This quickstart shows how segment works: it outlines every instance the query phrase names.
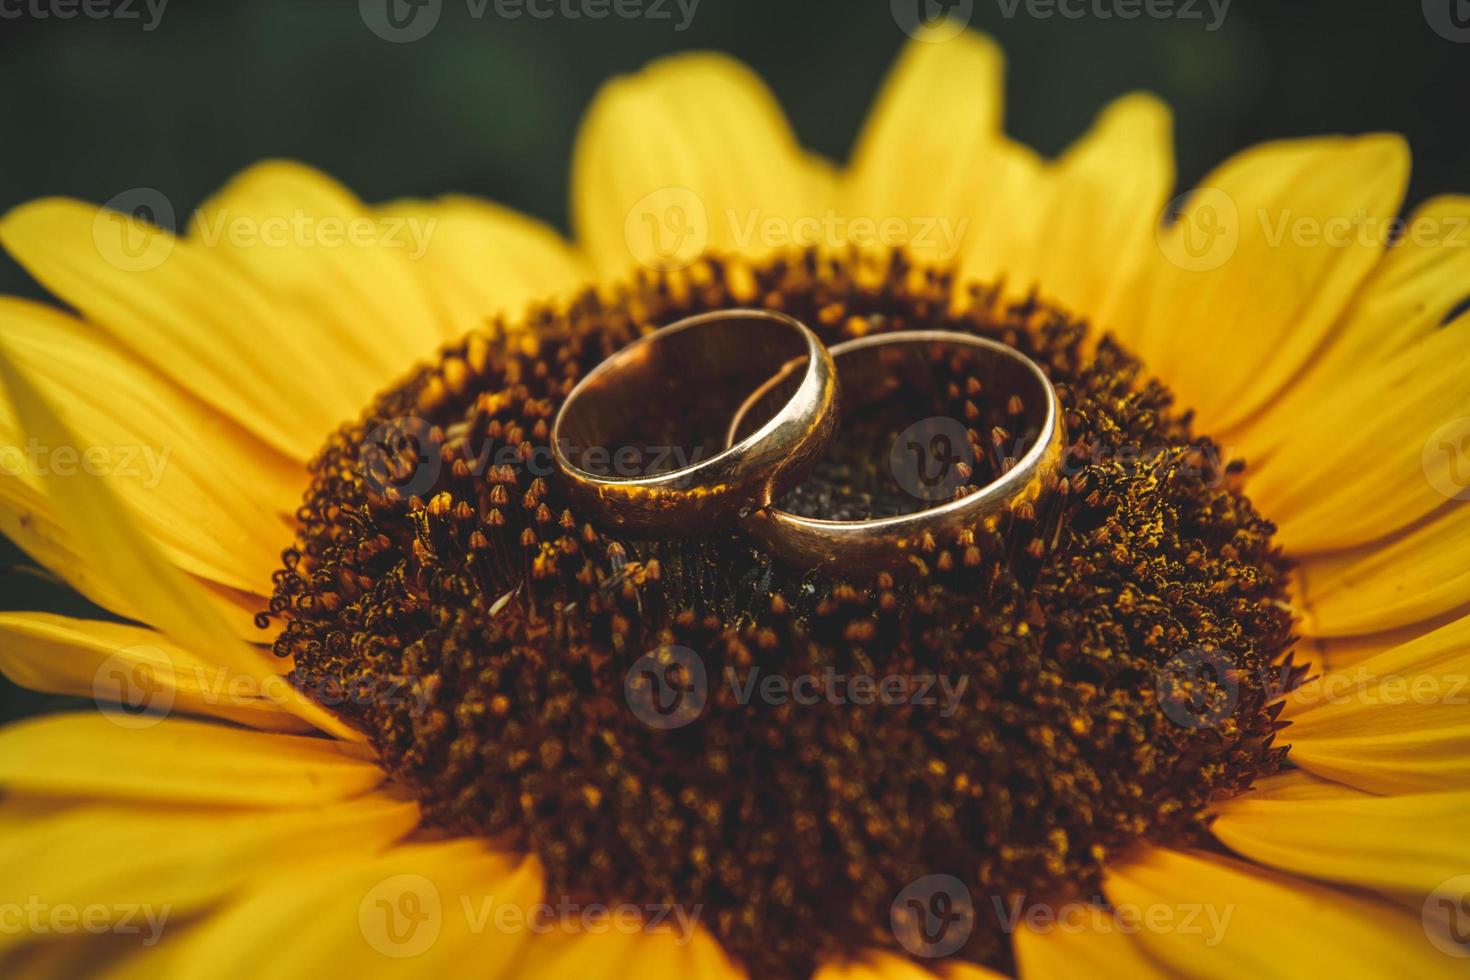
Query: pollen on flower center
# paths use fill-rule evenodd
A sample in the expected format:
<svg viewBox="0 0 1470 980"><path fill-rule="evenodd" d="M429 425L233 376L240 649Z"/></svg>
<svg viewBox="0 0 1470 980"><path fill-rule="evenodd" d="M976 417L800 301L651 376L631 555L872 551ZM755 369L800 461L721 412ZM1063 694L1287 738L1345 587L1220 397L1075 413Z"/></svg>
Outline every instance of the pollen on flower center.
<svg viewBox="0 0 1470 980"><path fill-rule="evenodd" d="M1240 473L1171 406L1171 395L1107 337L1089 346L1084 326L1036 301L1012 306L979 289L957 312L947 276L911 269L901 258L834 260L801 253L749 268L715 260L628 287L614 302L588 294L565 311L539 310L528 334L477 333L388 393L331 439L315 463L296 547L287 551L270 610L287 621L275 650L295 659L295 682L334 707L372 738L392 774L416 793L429 820L449 830L503 840L539 855L552 894L691 909L756 976L805 975L815 963L879 944L916 952L896 924L895 899L928 875L953 875L970 894L975 915L955 955L1003 967L1010 948L995 909L1097 893L1103 858L1137 841L1185 841L1201 833L1205 805L1280 765L1271 698L1299 678L1289 659L1284 565L1264 521L1239 491ZM778 565L731 531L656 543L615 539L591 526L540 468L554 411L579 377L646 326L735 305L764 305L799 317L830 343L863 332L925 328L970 331L1009 342L1044 366L1056 383L1072 440L1065 482L1042 511L1019 507L999 528L932 543L915 575L843 582ZM856 437L796 495L801 508L829 512L863 503L864 468L888 465L885 449L865 456ZM651 721L634 682L643 663L702 695L692 717ZM963 419L968 393L957 384L955 412Z"/></svg>

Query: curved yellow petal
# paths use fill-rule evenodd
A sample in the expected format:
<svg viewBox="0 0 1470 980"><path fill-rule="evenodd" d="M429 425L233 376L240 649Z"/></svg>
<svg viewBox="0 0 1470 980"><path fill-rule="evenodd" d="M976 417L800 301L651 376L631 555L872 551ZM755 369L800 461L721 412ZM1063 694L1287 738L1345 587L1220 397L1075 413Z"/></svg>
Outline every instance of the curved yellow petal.
<svg viewBox="0 0 1470 980"><path fill-rule="evenodd" d="M1470 866L1470 837L1463 832L1470 823L1470 792L1430 793L1390 796L1366 794L1328 784L1294 792L1293 798L1247 793L1215 806L1211 830L1218 839L1246 858L1289 872L1376 890L1423 896L1434 890L1452 872Z"/></svg>
<svg viewBox="0 0 1470 980"><path fill-rule="evenodd" d="M49 472L44 479L47 496L60 521L76 539L87 538L95 574L114 592L125 593L142 618L187 649L211 651L212 658L265 688L283 665L234 636L230 625L198 586L171 565L155 544L137 527L106 476L87 474L67 478ZM58 446L78 444L78 440L25 373L18 369L8 347L8 339L0 336L0 379L23 429L44 443ZM293 690L283 694L282 703L288 710L324 730L348 739L361 740L363 736Z"/></svg>
<svg viewBox="0 0 1470 980"><path fill-rule="evenodd" d="M1103 908L1069 906L1066 921L1051 922L1040 928L1025 926L1016 930L1013 943L1020 980L1065 980L1081 976L1096 977L1100 980L1129 980L1133 978L1166 977L1172 975L1160 965L1149 959L1131 934L1138 932L1139 923L1117 916Z"/></svg>
<svg viewBox="0 0 1470 980"><path fill-rule="evenodd" d="M96 576L78 547L53 515L41 489L8 475L0 477L0 532L41 566L47 569L91 601L118 614L135 618L123 594L117 592ZM4 416L8 403L0 397L0 417ZM7 436L0 445L11 446L16 444Z"/></svg>
<svg viewBox="0 0 1470 980"><path fill-rule="evenodd" d="M730 58L704 53L681 55L654 62L635 75L612 79L599 91L581 125L573 157L571 210L576 236L598 276L618 279L641 267L681 269L711 250L759 254L794 241L797 220L825 204L823 170L803 154L778 104L755 74Z"/></svg>
<svg viewBox="0 0 1470 980"><path fill-rule="evenodd" d="M336 740L247 730L216 724L179 719L151 718L87 713L45 716L0 728L0 788L39 795L270 808L307 806L359 796L383 782L387 774L368 758Z"/></svg>
<svg viewBox="0 0 1470 980"><path fill-rule="evenodd" d="M1470 506L1451 504L1417 526L1379 542L1341 552L1304 556L1297 567L1300 599L1309 610L1300 627L1314 637L1334 637L1379 633L1417 624L1465 609L1470 603L1470 564L1465 561L1464 542L1470 541Z"/></svg>
<svg viewBox="0 0 1470 980"><path fill-rule="evenodd" d="M313 452L325 434L340 422L356 416L372 395L464 331L441 317L433 304L431 280L420 267L437 229L426 220L407 221L408 216L376 213L335 180L307 166L290 161L270 160L255 164L234 177L194 213L187 241L269 299L273 312L311 366L342 394L327 403L332 411L319 410L309 431Z"/></svg>
<svg viewBox="0 0 1470 980"><path fill-rule="evenodd" d="M1135 93L1115 100L1100 115L1090 131L1046 171L1047 201L1031 267L1043 293L1100 329L1113 331L1126 341L1133 326L1139 277L1156 250L1155 235L1160 216L1174 183L1172 116L1167 106L1151 94Z"/></svg>
<svg viewBox="0 0 1470 980"><path fill-rule="evenodd" d="M377 856L342 857L327 866L305 866L272 876L208 918L168 950L170 968L160 975L183 978L198 976L199 963L209 962L212 977L246 980L262 976L306 980L323 976L414 977L472 975L483 980L512 976L511 965L527 942L539 939L522 926L503 928L515 916L523 917L542 897L541 870L534 860L520 860L493 851L479 840L403 844Z"/></svg>
<svg viewBox="0 0 1470 980"><path fill-rule="evenodd" d="M146 808L102 805L66 809L40 820L5 821L6 811L17 804L8 798L0 807L7 831L0 838L0 879L6 882L7 895L25 896L43 908L105 906L110 909L135 908L137 924L167 937L170 919L176 927L192 913L247 883L328 854L371 855L410 832L420 820L416 805L374 795L331 806L266 812L244 812L205 808ZM24 931L0 930L0 950L43 937Z"/></svg>
<svg viewBox="0 0 1470 980"><path fill-rule="evenodd" d="M909 42L884 84L859 137L842 189L843 213L876 222L897 221L917 228L923 222L936 230L926 247L909 246L915 257L949 261L958 253L962 279L992 280L1005 274L1013 287L1024 292L1036 279L1037 271L1028 261L1037 240L1043 203L1040 159L1030 150L1007 139L1002 132L1004 58L991 39L966 31L946 40L919 38Z"/></svg>
<svg viewBox="0 0 1470 980"><path fill-rule="evenodd" d="M551 228L505 207L466 197L452 196L432 201L404 200L380 206L373 213L417 232L404 234L417 243L409 256L416 271L427 279L433 301L453 331L462 332L481 326L502 314L513 328L521 325L526 307L534 301L566 299L588 285L589 273L581 257Z"/></svg>
<svg viewBox="0 0 1470 980"><path fill-rule="evenodd" d="M96 699L106 712L125 720L137 715L138 725L147 724L146 711L196 714L232 721L262 730L296 732L309 730L310 726L283 708L279 701L223 668L189 652L152 630L134 625L76 619L44 613L5 613L0 613L0 672L14 683L33 690Z"/></svg>
<svg viewBox="0 0 1470 980"><path fill-rule="evenodd" d="M599 932L559 929L537 937L525 946L523 952L514 965L514 976L544 977L548 980L620 980L634 974L643 975L638 969L639 956L651 938L637 935L626 919L622 925L609 927Z"/></svg>
<svg viewBox="0 0 1470 980"><path fill-rule="evenodd" d="M106 472L137 522L181 570L236 589L268 593L281 548L292 540L290 520L307 478L304 468L293 465L152 370L146 368L74 318L38 304L0 297L0 324L5 348L17 367L31 377L77 437L74 443L55 446L27 430L8 406L0 407L0 450L6 475L39 492L44 501L46 478L73 479ZM71 539L68 544L86 554L86 539Z"/></svg>
<svg viewBox="0 0 1470 980"><path fill-rule="evenodd" d="M1276 445L1296 427L1302 412L1343 385L1353 383L1367 369L1416 345L1442 325L1470 294L1470 197L1454 195L1433 198L1416 208L1409 217L1322 350L1305 365L1301 374L1241 436L1242 450L1251 458Z"/></svg>
<svg viewBox="0 0 1470 980"><path fill-rule="evenodd" d="M1458 976L1460 964L1431 945L1417 916L1390 906L1218 856L1156 848L1109 869L1103 888L1114 907L1136 909L1148 926L1137 931L1137 942L1172 973L1201 978L1335 976Z"/></svg>
<svg viewBox="0 0 1470 980"><path fill-rule="evenodd" d="M1463 364L1470 345L1470 317L1463 317L1389 360L1375 364L1314 403L1296 418L1294 427L1252 467L1248 490L1254 502L1279 525L1279 540L1292 554L1340 550L1388 536L1448 505L1467 506L1460 497L1470 486L1470 386L1465 385Z"/></svg>
<svg viewBox="0 0 1470 980"><path fill-rule="evenodd" d="M1377 135L1354 138L1321 138L1264 144L1235 156L1205 178L1174 222L1161 231L1136 338L1150 367L1195 408L1203 430L1221 433L1245 422L1295 378L1318 350L1383 255L1382 229L1396 215L1408 178L1409 158L1405 143L1397 136Z"/></svg>
<svg viewBox="0 0 1470 980"><path fill-rule="evenodd" d="M813 976L813 980L931 980L936 974L906 958L884 951L872 950L868 951L855 951L853 958L844 962L823 964Z"/></svg>
<svg viewBox="0 0 1470 980"><path fill-rule="evenodd" d="M1281 716L1292 723L1282 734L1291 745L1290 758L1296 765L1317 775L1375 793L1410 793L1470 789L1470 647L1470 617L1465 617L1409 642L1308 682L1288 696Z"/></svg>
<svg viewBox="0 0 1470 980"><path fill-rule="evenodd" d="M321 434L359 405L331 397L341 390L327 362L311 353L301 325L281 316L266 295L203 248L129 216L69 199L45 199L22 205L0 219L0 243L49 290L139 358L280 451L299 461L308 458ZM154 247L137 255L118 250L116 241L136 237Z"/></svg>

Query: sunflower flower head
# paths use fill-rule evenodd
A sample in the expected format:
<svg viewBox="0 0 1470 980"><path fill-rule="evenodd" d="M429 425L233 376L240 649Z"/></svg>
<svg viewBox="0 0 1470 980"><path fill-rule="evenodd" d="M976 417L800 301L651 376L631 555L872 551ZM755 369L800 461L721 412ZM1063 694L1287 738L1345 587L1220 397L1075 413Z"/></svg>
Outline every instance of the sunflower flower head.
<svg viewBox="0 0 1470 980"><path fill-rule="evenodd" d="M1361 971L1449 975L1458 963L1470 758L1454 680L1470 671L1470 581L1447 543L1467 531L1464 366L1469 253L1443 234L1470 201L1437 197L1401 222L1408 153L1391 135L1283 141L1246 151L1176 198L1168 110L1152 95L1124 95L1061 157L1046 161L1001 133L1001 54L987 38L946 30L921 36L902 54L844 168L807 154L756 76L718 55L681 55L607 84L588 113L573 157L574 244L496 205L460 198L366 206L328 179L291 163L252 167L201 208L183 236L60 199L31 203L0 220L0 242L72 311L0 299L5 441L176 447L152 483L25 472L3 484L2 529L70 584L129 623L4 613L0 670L30 687L97 697L103 712L38 719L0 732L6 879L51 906L97 895L178 909L176 935L121 957L127 968L187 975L218 942L250 945L289 974L330 966L564 976L1069 975L1100 963L1126 973ZM575 384L607 356L663 324L733 306L778 310L809 324L825 343L919 328L969 333L1006 343L1041 365L1058 393L1069 439L1058 485L994 523L924 540L901 572L816 572L783 564L729 529L652 542L608 532L564 493L549 462L551 420ZM900 392L907 413L952 419L966 458L952 492L968 494L1007 469L1025 408L993 392L961 362L939 360L934 392ZM922 506L887 483L894 433L881 413L854 413L826 461L783 503L806 514L865 516ZM419 231L405 250L378 236L337 248L259 247L219 232L242 220L258 230L289 213ZM0 962L29 967L56 950L0 933ZM49 834L88 838L63 862L41 861ZM108 678L150 678L142 714ZM650 432L683 409L648 397ZM623 911L569 926L566 908ZM525 915L469 915L481 900ZM131 842L169 839L168 859Z"/></svg>

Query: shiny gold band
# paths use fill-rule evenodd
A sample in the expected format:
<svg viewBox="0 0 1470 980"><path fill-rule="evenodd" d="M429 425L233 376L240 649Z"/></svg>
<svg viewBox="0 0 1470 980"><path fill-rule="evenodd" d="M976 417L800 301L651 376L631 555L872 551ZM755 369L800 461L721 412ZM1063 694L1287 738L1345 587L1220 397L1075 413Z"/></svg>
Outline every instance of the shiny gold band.
<svg viewBox="0 0 1470 980"><path fill-rule="evenodd" d="M808 474L830 441L836 421L836 375L830 353L805 325L783 314L763 310L733 309L694 316L652 332L608 357L576 384L556 416L551 435L552 454L570 495L600 523L637 537L664 537L710 530L771 502ZM728 421L758 386L782 403L747 436L727 448L723 439ZM782 380L781 391L768 390L773 374ZM713 447L714 456L697 458L705 446Z"/></svg>
<svg viewBox="0 0 1470 980"><path fill-rule="evenodd" d="M1035 501L1058 480L1065 443L1064 424L1056 392L1041 368L1014 348L986 338L944 331L914 331L878 334L839 344L831 349L846 410L883 399L913 383L907 368L931 362L935 357L964 352L984 376L987 391L1022 407L1033 438L998 478L982 487L914 512L863 520L830 520L767 507L746 516L740 526L766 550L784 560L807 567L820 567L846 575L878 569L901 569L922 551L926 540L941 540L958 532L983 525L992 527L1009 508L1022 501ZM732 437L743 428L739 417L728 431ZM922 486L909 489L921 497Z"/></svg>

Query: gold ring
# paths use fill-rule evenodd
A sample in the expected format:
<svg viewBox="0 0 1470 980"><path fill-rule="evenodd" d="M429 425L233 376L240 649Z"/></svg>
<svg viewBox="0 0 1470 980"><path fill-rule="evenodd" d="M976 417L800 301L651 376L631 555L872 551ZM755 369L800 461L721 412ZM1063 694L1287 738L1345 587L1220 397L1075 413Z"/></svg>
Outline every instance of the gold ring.
<svg viewBox="0 0 1470 980"><path fill-rule="evenodd" d="M590 371L571 391L557 414L551 433L552 454L569 494L600 523L638 537L663 537L707 531L765 506L803 479L827 447L836 423L837 381L832 357L810 328L789 316L764 310L732 309L692 316L657 330L617 351ZM737 442L725 442L727 420L738 411L750 412L750 392L758 390L772 410L752 420L752 431Z"/></svg>
<svg viewBox="0 0 1470 980"><path fill-rule="evenodd" d="M1056 485L1063 459L1065 428L1055 388L1037 363L1008 345L973 335L942 331L910 331L870 335L831 348L843 396L843 414L852 415L902 393L908 404L928 404L934 415L911 420L890 446L889 469L902 493L932 506L860 520L837 520L767 507L746 516L740 525L764 550L788 562L851 574L859 571L903 568L936 540L982 526L993 529L1008 510L1024 500L1034 503ZM726 434L732 441L748 424L738 416ZM982 419L1006 421L1007 426L986 425L977 431ZM759 392L740 412L759 406ZM982 470L994 477L979 481Z"/></svg>

